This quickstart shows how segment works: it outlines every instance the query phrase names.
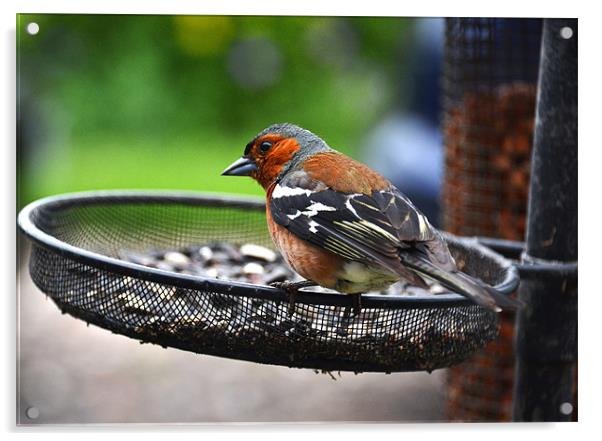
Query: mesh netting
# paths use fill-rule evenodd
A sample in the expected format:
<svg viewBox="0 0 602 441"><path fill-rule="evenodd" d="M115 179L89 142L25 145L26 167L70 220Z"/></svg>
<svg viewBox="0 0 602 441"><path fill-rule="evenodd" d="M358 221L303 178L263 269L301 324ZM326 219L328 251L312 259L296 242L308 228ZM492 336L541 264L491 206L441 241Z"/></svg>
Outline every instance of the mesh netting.
<svg viewBox="0 0 602 441"><path fill-rule="evenodd" d="M443 227L454 234L486 236L523 241L525 234L533 136L542 23L542 19L488 18L448 18L446 24L443 88L445 155L445 179L442 192ZM513 352L514 314L505 313L500 316L500 337L472 360L449 371L449 419L465 421L497 421L510 419L515 358Z"/></svg>
<svg viewBox="0 0 602 441"><path fill-rule="evenodd" d="M61 310L94 324L140 340L200 353L287 366L330 370L369 371L385 372L436 369L459 362L494 338L498 331L496 314L450 294L439 296L410 297L365 296L360 314L352 313L348 296L337 294L299 293L294 314L289 316L286 294L274 288L162 272L118 260L124 250L144 251L162 249L174 249L217 241L239 244L250 243L272 247L261 203L225 201L213 198L105 195L64 198L38 204L26 213L30 224L21 226L34 241L30 262L31 277L37 286L54 300ZM492 284L506 282L513 269L497 256L471 242L451 241L450 247L460 267Z"/></svg>
<svg viewBox="0 0 602 441"><path fill-rule="evenodd" d="M454 18L446 20L445 66L443 75L444 93L445 181L443 191L443 224L448 231L463 235L482 235L522 241L524 237L530 170L530 156L533 133L542 21L536 19Z"/></svg>

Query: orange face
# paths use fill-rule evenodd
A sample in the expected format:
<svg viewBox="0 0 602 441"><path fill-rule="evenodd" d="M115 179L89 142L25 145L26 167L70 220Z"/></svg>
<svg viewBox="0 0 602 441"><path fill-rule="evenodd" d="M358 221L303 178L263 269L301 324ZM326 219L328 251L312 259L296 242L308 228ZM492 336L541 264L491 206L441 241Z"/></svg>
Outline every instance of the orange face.
<svg viewBox="0 0 602 441"><path fill-rule="evenodd" d="M294 155L300 148L298 142L293 138L285 138L280 135L272 134L268 134L255 139L246 146L243 157L231 164L221 175L242 176L250 176L259 182L265 190L274 182L282 170L285 164L291 160Z"/></svg>

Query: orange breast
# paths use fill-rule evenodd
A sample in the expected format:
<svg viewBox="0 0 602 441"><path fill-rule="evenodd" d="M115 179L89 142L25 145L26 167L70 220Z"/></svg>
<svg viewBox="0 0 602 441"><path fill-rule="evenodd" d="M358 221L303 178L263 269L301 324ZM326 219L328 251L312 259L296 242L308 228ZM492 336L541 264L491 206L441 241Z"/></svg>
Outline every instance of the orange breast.
<svg viewBox="0 0 602 441"><path fill-rule="evenodd" d="M335 288L337 281L336 275L343 264L343 259L329 252L311 244L299 238L285 228L273 221L269 211L269 202L266 209L269 231L275 244L282 254L287 263L299 274L306 279L313 281L326 288Z"/></svg>

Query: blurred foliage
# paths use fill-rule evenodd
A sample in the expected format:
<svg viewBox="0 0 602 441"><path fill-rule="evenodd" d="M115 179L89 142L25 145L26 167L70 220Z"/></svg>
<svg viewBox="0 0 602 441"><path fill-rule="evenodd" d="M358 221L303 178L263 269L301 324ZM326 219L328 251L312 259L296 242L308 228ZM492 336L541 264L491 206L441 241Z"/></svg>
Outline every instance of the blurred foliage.
<svg viewBox="0 0 602 441"><path fill-rule="evenodd" d="M270 123L289 121L305 127L324 137L332 147L353 154L365 131L397 103L404 92L399 79L406 64L412 19L390 18L187 16L87 15L41 15L23 14L18 16L18 196L19 206L41 196L70 191L112 188L164 188L261 194L259 187L249 179L219 177L221 170L240 155L247 141ZM39 23L39 33L31 36L25 31L29 22Z"/></svg>

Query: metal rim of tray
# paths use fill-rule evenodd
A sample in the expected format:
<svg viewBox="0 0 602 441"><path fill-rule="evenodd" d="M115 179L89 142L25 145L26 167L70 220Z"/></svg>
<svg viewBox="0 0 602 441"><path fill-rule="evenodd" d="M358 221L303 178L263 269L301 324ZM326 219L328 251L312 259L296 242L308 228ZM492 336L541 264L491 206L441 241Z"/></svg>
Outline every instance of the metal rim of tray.
<svg viewBox="0 0 602 441"><path fill-rule="evenodd" d="M209 289L214 288L229 294L273 300L288 301L288 295L285 291L273 287L233 281L221 280L170 272L144 266L97 253L68 244L42 231L32 220L32 213L43 207L60 208L99 204L143 204L148 203L177 204L251 209L259 211L265 209L265 201L260 198L176 191L134 191L114 190L73 193L47 197L31 203L22 209L18 216L18 224L23 233L37 244L74 261L127 276L189 289ZM388 309L445 308L473 304L470 300L458 294L450 293L437 295L393 296L378 294L362 294L362 306L367 307ZM516 267L497 253L479 243L478 238L458 238L448 234L444 234L446 241L478 250L482 256L495 260L504 269L505 275L503 280L494 287L502 293L508 295L515 291L519 283L519 276ZM333 293L327 293L304 290L299 292L296 299L298 303L335 306L350 306L352 301L350 296Z"/></svg>

